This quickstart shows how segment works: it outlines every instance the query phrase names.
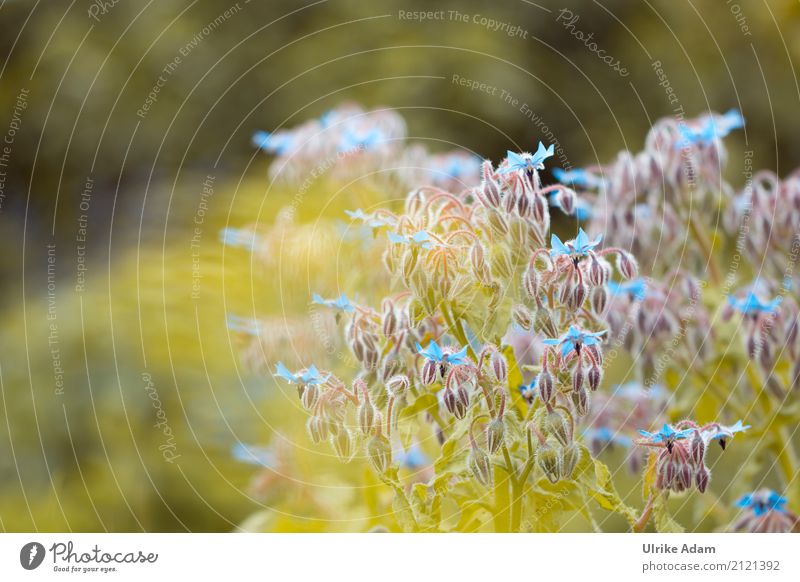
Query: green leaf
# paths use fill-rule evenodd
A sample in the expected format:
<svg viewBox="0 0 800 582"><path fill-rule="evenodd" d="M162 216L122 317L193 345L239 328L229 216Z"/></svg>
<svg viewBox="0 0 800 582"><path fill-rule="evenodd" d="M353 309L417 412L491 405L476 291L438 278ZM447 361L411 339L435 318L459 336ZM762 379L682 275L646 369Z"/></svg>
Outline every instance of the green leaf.
<svg viewBox="0 0 800 582"><path fill-rule="evenodd" d="M670 514L667 504L667 497L664 495L659 495L655 500L653 506L653 515L655 522L656 531L660 533L682 533L686 530L674 520Z"/></svg>
<svg viewBox="0 0 800 582"><path fill-rule="evenodd" d="M404 532L414 532L417 528L416 523L412 509L407 500L402 490L396 492L392 505L393 506L394 516L398 524Z"/></svg>

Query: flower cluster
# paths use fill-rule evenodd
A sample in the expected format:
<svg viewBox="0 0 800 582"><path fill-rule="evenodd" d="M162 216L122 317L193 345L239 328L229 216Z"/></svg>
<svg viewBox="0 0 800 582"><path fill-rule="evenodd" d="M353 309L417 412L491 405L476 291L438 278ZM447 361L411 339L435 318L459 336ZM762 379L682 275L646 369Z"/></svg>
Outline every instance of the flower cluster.
<svg viewBox="0 0 800 582"><path fill-rule="evenodd" d="M800 518L786 507L788 500L774 491L767 489L762 489L745 495L736 502L736 506L742 509L742 514L732 527L733 531L743 531L753 533L783 533L796 531L800 523Z"/></svg>

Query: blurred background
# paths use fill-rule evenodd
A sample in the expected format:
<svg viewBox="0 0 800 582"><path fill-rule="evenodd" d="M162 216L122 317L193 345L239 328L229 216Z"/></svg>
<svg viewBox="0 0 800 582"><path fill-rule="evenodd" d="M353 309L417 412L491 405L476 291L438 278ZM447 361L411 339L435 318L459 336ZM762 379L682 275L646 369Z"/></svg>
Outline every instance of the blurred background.
<svg viewBox="0 0 800 582"><path fill-rule="evenodd" d="M242 347L226 325L230 313L272 321L276 331L269 348L289 362L320 351L323 334L300 327L301 340L284 340L282 333L309 316L308 292L363 288L374 269L369 253L331 254L330 240L313 228L321 218L342 216L342 210L404 194L318 181L293 205L305 247L282 251L290 226L275 240L276 261L223 247L218 234L221 228L281 223L280 209L292 204L298 188L269 182L269 158L251 145L253 131L293 127L346 101L394 108L407 120L409 137L434 152L461 147L498 162L509 148L526 150L555 136L574 167L609 161L622 149L639 150L651 122L663 116L741 109L748 125L731 139L730 181L741 186L743 151L753 151L753 168L770 168L783 175L800 165L800 86L794 64L800 55L800 4L793 0L528 1L326 0L247 1L3 0L0 4L0 272L2 322L0 350L0 530L223 531L242 527L272 530L364 530L383 493L362 463L343 471L328 450L312 450L293 391L242 360ZM269 445L281 469L263 474L231 457L231 447L240 442ZM422 21L416 11L437 12Z"/></svg>

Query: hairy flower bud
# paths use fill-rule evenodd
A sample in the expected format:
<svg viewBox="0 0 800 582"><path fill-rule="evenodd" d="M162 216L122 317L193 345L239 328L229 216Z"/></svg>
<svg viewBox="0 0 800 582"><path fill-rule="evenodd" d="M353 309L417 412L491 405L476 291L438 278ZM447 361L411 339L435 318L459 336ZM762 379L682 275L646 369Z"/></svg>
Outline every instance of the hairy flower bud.
<svg viewBox="0 0 800 582"><path fill-rule="evenodd" d="M504 421L500 418L496 418L487 424L486 429L486 433L487 447L490 453L496 453L501 447L504 441Z"/></svg>
<svg viewBox="0 0 800 582"><path fill-rule="evenodd" d="M530 331L533 325L533 317L528 308L521 304L515 304L512 309L511 315L513 323L523 330L526 331Z"/></svg>
<svg viewBox="0 0 800 582"><path fill-rule="evenodd" d="M536 298L538 294L538 273L532 264L525 271L523 275L523 281L522 279L523 288L528 297L532 299Z"/></svg>
<svg viewBox="0 0 800 582"><path fill-rule="evenodd" d="M431 385L436 381L438 372L437 365L435 361L426 359L423 365L421 373L421 380L424 385Z"/></svg>
<svg viewBox="0 0 800 582"><path fill-rule="evenodd" d="M387 355L384 359L381 368L380 375L383 382L387 382L390 378L398 373L401 369L401 362L395 355Z"/></svg>
<svg viewBox="0 0 800 582"><path fill-rule="evenodd" d="M695 476L695 480L697 488L701 494L705 492L708 486L710 479L710 473L706 467L703 465L701 465Z"/></svg>
<svg viewBox="0 0 800 582"><path fill-rule="evenodd" d="M534 195L532 198L532 212L533 218L536 222L541 224L545 227L549 227L549 215L546 203L543 196L539 195Z"/></svg>
<svg viewBox="0 0 800 582"><path fill-rule="evenodd" d="M560 476L564 479L570 479L581 457L581 451L575 443L571 443L560 451Z"/></svg>
<svg viewBox="0 0 800 582"><path fill-rule="evenodd" d="M333 447L340 461L347 463L351 461L355 452L354 441L354 437L350 429L344 428L338 432L338 434L332 437L332 441Z"/></svg>
<svg viewBox="0 0 800 582"><path fill-rule="evenodd" d="M605 312L608 300L608 294L605 287L601 286L593 288L590 297L590 302L593 312L598 315L603 315Z"/></svg>
<svg viewBox="0 0 800 582"><path fill-rule="evenodd" d="M375 426L376 415L377 411L374 405L369 400L365 398L358 407L357 414L360 429L364 435L369 435L373 430Z"/></svg>
<svg viewBox="0 0 800 582"><path fill-rule="evenodd" d="M531 207L532 207L529 196L524 192L519 198L517 202L517 212L520 217L525 218L531 213Z"/></svg>
<svg viewBox="0 0 800 582"><path fill-rule="evenodd" d="M491 358L491 363L494 376L498 382L505 383L508 376L508 365L505 357L499 351L493 351Z"/></svg>
<svg viewBox="0 0 800 582"><path fill-rule="evenodd" d="M553 377L548 370L543 370L539 375L537 385L539 389L539 396L543 403L547 404L552 400L555 394L555 386Z"/></svg>
<svg viewBox="0 0 800 582"><path fill-rule="evenodd" d="M511 214L515 209L517 204L518 198L514 192L509 189L505 194L503 200L504 208L507 214Z"/></svg>
<svg viewBox="0 0 800 582"><path fill-rule="evenodd" d="M704 462L706 448L705 443L699 431L695 430L690 441L690 450L692 461L696 466L702 466Z"/></svg>
<svg viewBox="0 0 800 582"><path fill-rule="evenodd" d="M495 208L499 207L501 201L500 188L496 181L490 177L485 177L481 189L482 196L480 200L484 205L491 208Z"/></svg>
<svg viewBox="0 0 800 582"><path fill-rule="evenodd" d="M324 420L318 416L311 416L308 420L306 424L307 431L313 443L317 445L329 437L326 424Z"/></svg>
<svg viewBox="0 0 800 582"><path fill-rule="evenodd" d="M607 272L600 260L596 255L592 254L590 257L588 272L588 280L592 287L600 287L605 285L608 279Z"/></svg>
<svg viewBox="0 0 800 582"><path fill-rule="evenodd" d="M392 302L388 300L384 301L382 319L382 330L385 337L391 337L397 330L397 316Z"/></svg>
<svg viewBox="0 0 800 582"><path fill-rule="evenodd" d="M552 447L548 445L544 445L539 447L536 453L536 462L542 470L547 478L553 483L557 483L561 476L561 459L559 453Z"/></svg>
<svg viewBox="0 0 800 582"><path fill-rule="evenodd" d="M624 251L622 251L617 254L617 266L621 274L628 280L635 278L638 272L638 266L636 261L631 254Z"/></svg>
<svg viewBox="0 0 800 582"><path fill-rule="evenodd" d="M547 414L544 425L547 433L551 435L560 443L565 446L571 443L571 438L570 431L567 420L560 410L555 410Z"/></svg>
<svg viewBox="0 0 800 582"><path fill-rule="evenodd" d="M479 483L486 487L490 486L493 481L493 475L491 461L487 453L478 447L472 447L471 451L468 456L467 463L468 467Z"/></svg>
<svg viewBox="0 0 800 582"><path fill-rule="evenodd" d="M602 377L602 369L598 365L593 363L589 368L587 376L589 387L591 391L596 391L600 384Z"/></svg>
<svg viewBox="0 0 800 582"><path fill-rule="evenodd" d="M377 473L384 474L390 465L392 458L392 452L388 439L382 436L376 436L369 439L366 449L367 455L370 463Z"/></svg>
<svg viewBox="0 0 800 582"><path fill-rule="evenodd" d="M410 287L411 277L415 270L418 262L419 253L414 249L408 249L403 254L401 259L402 267L402 276L405 283Z"/></svg>
<svg viewBox="0 0 800 582"><path fill-rule="evenodd" d="M581 308L583 304L587 294L587 289L586 285L582 283L578 283L574 288L567 304L573 310L577 310Z"/></svg>
<svg viewBox="0 0 800 582"><path fill-rule="evenodd" d="M315 384L305 385L302 391L301 401L303 406L306 410L312 410L314 406L318 400L320 394L320 390L319 386Z"/></svg>
<svg viewBox="0 0 800 582"><path fill-rule="evenodd" d="M480 242L476 242L470 249L470 259L474 274L480 273L486 268L485 255L485 251L483 246Z"/></svg>
<svg viewBox="0 0 800 582"><path fill-rule="evenodd" d="M492 229L494 233L500 236L505 236L508 232L508 225L506 220L495 210L490 210L487 212L489 224Z"/></svg>
<svg viewBox="0 0 800 582"><path fill-rule="evenodd" d="M402 398L408 390L410 386L410 382L407 376L401 374L391 377L385 384L388 395L397 399Z"/></svg>
<svg viewBox="0 0 800 582"><path fill-rule="evenodd" d="M541 308L536 311L534 322L534 330L541 333L547 337L557 337L559 333L552 319L548 310L544 308Z"/></svg>
<svg viewBox="0 0 800 582"><path fill-rule="evenodd" d="M576 411L579 416L584 416L588 413L589 407L589 393L583 386L580 390L571 392L572 401Z"/></svg>
<svg viewBox="0 0 800 582"><path fill-rule="evenodd" d="M584 382L585 376L582 365L579 362L572 372L572 388L574 392L576 392L582 389Z"/></svg>

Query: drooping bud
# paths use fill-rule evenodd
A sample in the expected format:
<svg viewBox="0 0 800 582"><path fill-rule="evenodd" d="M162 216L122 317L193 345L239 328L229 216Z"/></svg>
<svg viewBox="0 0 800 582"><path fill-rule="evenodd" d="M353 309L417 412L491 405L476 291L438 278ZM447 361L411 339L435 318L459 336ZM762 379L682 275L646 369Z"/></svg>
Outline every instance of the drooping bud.
<svg viewBox="0 0 800 582"><path fill-rule="evenodd" d="M492 229L497 235L501 236L505 236L508 232L508 225L505 219L495 210L491 210L487 212L489 224Z"/></svg>
<svg viewBox="0 0 800 582"><path fill-rule="evenodd" d="M553 322L549 312L547 309L537 309L534 321L534 329L547 337L556 337L559 335L558 331Z"/></svg>
<svg viewBox="0 0 800 582"><path fill-rule="evenodd" d="M561 450L560 461L561 477L564 479L570 479L581 457L581 451L575 443L572 443Z"/></svg>
<svg viewBox="0 0 800 582"><path fill-rule="evenodd" d="M600 286L593 289L590 298L591 307L594 313L598 315L604 315L607 304L608 296L605 286Z"/></svg>
<svg viewBox="0 0 800 582"><path fill-rule="evenodd" d="M587 289L586 285L582 283L578 283L574 288L568 304L571 309L576 310L580 309L582 306L587 294Z"/></svg>
<svg viewBox="0 0 800 582"><path fill-rule="evenodd" d="M377 473L384 474L390 465L392 458L392 452L388 439L382 436L376 436L369 439L366 449L368 458L370 463Z"/></svg>
<svg viewBox="0 0 800 582"><path fill-rule="evenodd" d="M486 429L486 433L487 447L490 453L496 453L501 447L504 441L504 421L500 418L496 418L487 424Z"/></svg>
<svg viewBox="0 0 800 582"><path fill-rule="evenodd" d="M551 483L557 483L561 476L561 459L559 453L552 447L548 445L541 445L536 452L536 462Z"/></svg>
<svg viewBox="0 0 800 582"><path fill-rule="evenodd" d="M521 304L515 304L512 308L511 316L514 323L520 328L525 331L530 331L533 325L533 317L528 308Z"/></svg>
<svg viewBox="0 0 800 582"><path fill-rule="evenodd" d="M549 223L549 218L547 206L543 196L539 195L534 195L532 198L532 214L535 221L539 223L543 223L546 227Z"/></svg>
<svg viewBox="0 0 800 582"><path fill-rule="evenodd" d="M469 455L467 462L468 467L479 483L486 487L490 486L493 481L493 475L491 461L487 453L481 449L473 446Z"/></svg>
<svg viewBox="0 0 800 582"><path fill-rule="evenodd" d="M360 429L364 435L370 435L375 426L376 415L377 411L374 405L365 397L357 409L357 416Z"/></svg>
<svg viewBox="0 0 800 582"><path fill-rule="evenodd" d="M397 374L401 369L401 362L395 355L388 355L384 359L381 368L381 378L385 384L392 376Z"/></svg>
<svg viewBox="0 0 800 582"><path fill-rule="evenodd" d="M600 287L605 285L607 281L607 273L600 261L600 260L596 255L592 254L590 258L588 273L588 280L593 287Z"/></svg>
<svg viewBox="0 0 800 582"><path fill-rule="evenodd" d="M706 448L705 443L699 431L695 430L690 441L690 450L692 461L696 466L702 466L704 462Z"/></svg>
<svg viewBox="0 0 800 582"><path fill-rule="evenodd" d="M701 493L705 492L708 486L710 479L710 474L707 468L703 465L701 465L695 476L695 480L697 488Z"/></svg>
<svg viewBox="0 0 800 582"><path fill-rule="evenodd" d="M518 200L516 195L513 191L509 190L505 194L503 200L504 208L507 214L511 214L516 207Z"/></svg>
<svg viewBox="0 0 800 582"><path fill-rule="evenodd" d="M573 404L578 415L584 416L588 413L589 407L589 392L583 387L578 391L573 391L571 394Z"/></svg>
<svg viewBox="0 0 800 582"><path fill-rule="evenodd" d="M393 303L389 300L385 300L383 305L382 324L382 330L385 337L391 337L397 330L397 317Z"/></svg>
<svg viewBox="0 0 800 582"><path fill-rule="evenodd" d="M408 249L402 256L401 260L402 266L402 276L406 285L410 287L411 276L416 268L418 261L419 253L412 249Z"/></svg>
<svg viewBox="0 0 800 582"><path fill-rule="evenodd" d="M572 372L572 388L574 392L576 392L582 389L585 377L582 365L579 362Z"/></svg>
<svg viewBox="0 0 800 582"><path fill-rule="evenodd" d="M504 356L499 352L495 350L491 356L492 371L497 381L501 383L505 383L508 375L508 365Z"/></svg>
<svg viewBox="0 0 800 582"><path fill-rule="evenodd" d="M628 280L634 279L637 275L638 271L638 265L632 254L622 251L617 254L617 266L621 274Z"/></svg>
<svg viewBox="0 0 800 582"><path fill-rule="evenodd" d="M557 196L558 203L562 210L568 215L573 215L575 211L576 195L572 189L564 187L560 187Z"/></svg>
<svg viewBox="0 0 800 582"><path fill-rule="evenodd" d="M306 385L303 388L301 400L303 407L307 410L312 410L314 406L318 400L320 393L320 389L318 385L314 384Z"/></svg>
<svg viewBox="0 0 800 582"><path fill-rule="evenodd" d="M396 375L389 379L389 381L385 384L388 394L396 399L402 398L406 393L410 386L410 382L407 376L403 375Z"/></svg>
<svg viewBox="0 0 800 582"><path fill-rule="evenodd" d="M536 298L538 294L538 274L533 265L529 265L523 275L523 281L522 279L523 288L528 297L532 299Z"/></svg>
<svg viewBox="0 0 800 582"><path fill-rule="evenodd" d="M332 441L333 447L340 461L344 463L349 463L352 459L355 451L354 442L354 437L349 428L343 428L337 435L332 437Z"/></svg>
<svg viewBox="0 0 800 582"><path fill-rule="evenodd" d="M569 427L566 419L560 410L555 410L548 413L545 422L545 430L563 445L566 446L571 443L571 439Z"/></svg>
<svg viewBox="0 0 800 582"><path fill-rule="evenodd" d="M500 188L496 181L490 177L485 178L481 188L482 197L479 199L484 205L490 208L495 208L499 207L501 201Z"/></svg>
<svg viewBox="0 0 800 582"><path fill-rule="evenodd" d="M475 273L482 273L486 266L485 257L485 251L483 246L480 242L476 242L470 249L470 259L474 274Z"/></svg>
<svg viewBox="0 0 800 582"><path fill-rule="evenodd" d="M602 370L597 364L593 363L589 368L587 376L589 387L591 391L596 391L600 384L602 377Z"/></svg>
<svg viewBox="0 0 800 582"><path fill-rule="evenodd" d="M684 490L688 489L692 486L693 474L691 466L687 463L682 463L679 468L677 477L682 489Z"/></svg>
<svg viewBox="0 0 800 582"><path fill-rule="evenodd" d="M537 385L539 389L539 395L543 403L548 404L553 398L555 394L555 387L553 377L548 370L543 370L538 377Z"/></svg>
<svg viewBox="0 0 800 582"><path fill-rule="evenodd" d="M306 424L307 431L313 443L317 445L329 437L326 425L323 419L318 416L311 416L308 420Z"/></svg>
<svg viewBox="0 0 800 582"><path fill-rule="evenodd" d="M436 380L438 372L436 362L432 360L426 359L423 365L421 373L421 380L424 385L429 385L433 384Z"/></svg>
<svg viewBox="0 0 800 582"><path fill-rule="evenodd" d="M519 198L517 202L517 212L520 217L525 218L530 214L531 210L531 204L529 196L525 192Z"/></svg>

